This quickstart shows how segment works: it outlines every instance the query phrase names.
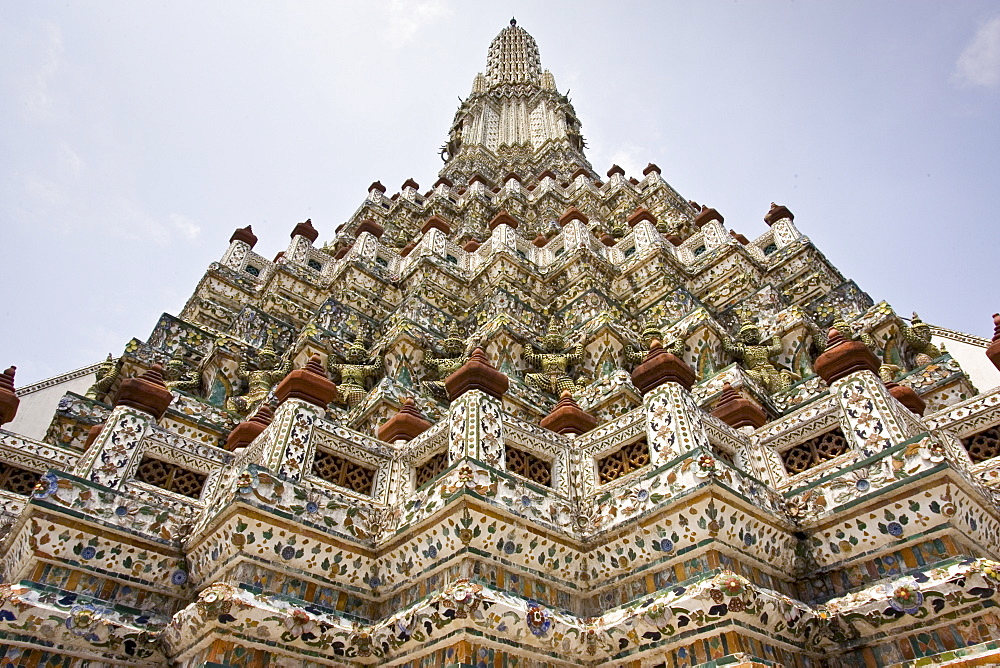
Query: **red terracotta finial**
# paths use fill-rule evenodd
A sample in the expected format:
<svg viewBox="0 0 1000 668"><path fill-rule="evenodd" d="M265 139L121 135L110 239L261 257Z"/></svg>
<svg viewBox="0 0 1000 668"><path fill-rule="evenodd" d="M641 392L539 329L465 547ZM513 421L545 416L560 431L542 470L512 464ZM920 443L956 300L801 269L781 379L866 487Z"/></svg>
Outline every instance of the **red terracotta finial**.
<svg viewBox="0 0 1000 668"><path fill-rule="evenodd" d="M642 173L644 177L650 174L655 172L657 175L661 174L661 170L657 165L653 163L649 163Z"/></svg>
<svg viewBox="0 0 1000 668"><path fill-rule="evenodd" d="M404 258L408 256L417 245L416 241L410 241L400 252L400 256Z"/></svg>
<svg viewBox="0 0 1000 668"><path fill-rule="evenodd" d="M437 229L441 231L446 235L451 234L451 228L443 219L436 215L432 215L421 228L421 233L425 234L432 229Z"/></svg>
<svg viewBox="0 0 1000 668"><path fill-rule="evenodd" d="M729 382L725 382L719 399L715 407L712 411L712 415L718 418L727 424L735 428L750 426L755 429L767 423L766 413L757 404L745 398L733 388Z"/></svg>
<svg viewBox="0 0 1000 668"><path fill-rule="evenodd" d="M890 394L912 412L921 417L926 409L926 402L910 387L905 385L901 385L893 381L886 381L884 383Z"/></svg>
<svg viewBox="0 0 1000 668"><path fill-rule="evenodd" d="M764 222L770 226L780 220L787 218L794 221L794 214L786 207L772 202L769 210L764 217Z"/></svg>
<svg viewBox="0 0 1000 668"><path fill-rule="evenodd" d="M329 403L339 400L340 396L337 386L328 378L318 354L313 354L304 367L291 372L281 381L275 389L275 394L280 404L289 399L298 399L325 409Z"/></svg>
<svg viewBox="0 0 1000 668"><path fill-rule="evenodd" d="M375 181L368 188L369 192L373 191L377 191L382 194L386 193L386 187L379 181Z"/></svg>
<svg viewBox="0 0 1000 668"><path fill-rule="evenodd" d="M614 175L618 174L624 177L625 176L625 172L623 168L614 163L607 173L607 178L613 178Z"/></svg>
<svg viewBox="0 0 1000 668"><path fill-rule="evenodd" d="M463 246L463 250L470 253L474 252L480 248L481 244L478 240L474 239L469 239Z"/></svg>
<svg viewBox="0 0 1000 668"><path fill-rule="evenodd" d="M514 218L505 210L501 210L489 223L488 227L491 231L501 224L506 224L515 230L518 226L518 221Z"/></svg>
<svg viewBox="0 0 1000 668"><path fill-rule="evenodd" d="M701 210L696 217L694 221L695 225L700 228L712 221L718 221L720 224L724 222L724 218L716 209L702 206Z"/></svg>
<svg viewBox="0 0 1000 668"><path fill-rule="evenodd" d="M836 328L830 328L828 335L827 348L814 362L814 370L829 384L837 380L859 371L869 371L877 375L880 365L879 360L865 344L860 341L846 340Z"/></svg>
<svg viewBox="0 0 1000 668"><path fill-rule="evenodd" d="M589 218L574 206L570 206L557 221L559 226L563 227L573 220L578 220L585 225L589 222Z"/></svg>
<svg viewBox="0 0 1000 668"><path fill-rule="evenodd" d="M532 240L532 244L539 248L544 247L548 243L548 239L540 233Z"/></svg>
<svg viewBox="0 0 1000 668"><path fill-rule="evenodd" d="M252 227L253 226L249 225L243 228L237 228L234 232L230 239L230 243L237 241L241 241L248 244L252 248L254 247L258 240L257 236L253 234Z"/></svg>
<svg viewBox="0 0 1000 668"><path fill-rule="evenodd" d="M450 400L454 401L463 394L471 390L479 390L499 400L509 388L509 380L507 376L491 365L486 357L482 347L477 347L465 364L446 378L444 382Z"/></svg>
<svg viewBox="0 0 1000 668"><path fill-rule="evenodd" d="M416 408L413 397L406 397L400 409L395 415L380 426L377 432L377 439L392 443L401 440L410 441L431 427L431 423L424 419Z"/></svg>
<svg viewBox="0 0 1000 668"><path fill-rule="evenodd" d="M104 423L99 423L94 425L89 429L87 437L84 444L83 449L86 450L95 442L103 429Z"/></svg>
<svg viewBox="0 0 1000 668"><path fill-rule="evenodd" d="M671 382L679 383L685 390L690 390L694 383L696 376L692 368L681 359L664 349L660 340L655 338L650 341L650 349L644 361L633 370L631 375L633 384L643 396L664 383Z"/></svg>
<svg viewBox="0 0 1000 668"><path fill-rule="evenodd" d="M14 382L16 367L12 366L4 371L0 376L0 425L10 422L14 419L19 403L19 399L15 393Z"/></svg>
<svg viewBox="0 0 1000 668"><path fill-rule="evenodd" d="M156 420L160 419L173 399L173 395L163 382L163 367L159 364L155 364L139 377L128 378L122 381L113 403L115 407L121 405L128 406L153 415Z"/></svg>
<svg viewBox="0 0 1000 668"><path fill-rule="evenodd" d="M307 219L306 221L297 224L293 229L290 236L293 238L296 236L302 236L308 239L312 244L316 241L319 235L318 231L312 225L311 219Z"/></svg>
<svg viewBox="0 0 1000 668"><path fill-rule="evenodd" d="M443 185L450 188L454 185L452 181L446 177L441 177L433 184L433 188L435 189Z"/></svg>
<svg viewBox="0 0 1000 668"><path fill-rule="evenodd" d="M384 232L384 227L371 219L365 219L355 228L355 238L359 237L363 232L367 232L380 239Z"/></svg>
<svg viewBox="0 0 1000 668"><path fill-rule="evenodd" d="M997 368L1000 369L1000 314L994 314L993 318L995 329L991 344L986 348L986 355Z"/></svg>
<svg viewBox="0 0 1000 668"><path fill-rule="evenodd" d="M412 179L413 178L409 178L402 184L401 188L405 190L407 188L411 188L415 190L419 190L419 184Z"/></svg>
<svg viewBox="0 0 1000 668"><path fill-rule="evenodd" d="M582 410L574 399L570 391L564 390L561 394L560 399L550 413L541 419L539 426L564 435L569 434L579 435L590 431L597 425L597 421L594 417Z"/></svg>
<svg viewBox="0 0 1000 668"><path fill-rule="evenodd" d="M246 447L272 423L274 416L273 409L266 403L262 403L252 417L236 425L230 433L225 446L227 450L232 451L238 448Z"/></svg>
<svg viewBox="0 0 1000 668"><path fill-rule="evenodd" d="M639 222L647 221L654 225L657 223L657 219L650 211L643 207L639 206L635 210L627 219L627 222L630 228L634 228Z"/></svg>

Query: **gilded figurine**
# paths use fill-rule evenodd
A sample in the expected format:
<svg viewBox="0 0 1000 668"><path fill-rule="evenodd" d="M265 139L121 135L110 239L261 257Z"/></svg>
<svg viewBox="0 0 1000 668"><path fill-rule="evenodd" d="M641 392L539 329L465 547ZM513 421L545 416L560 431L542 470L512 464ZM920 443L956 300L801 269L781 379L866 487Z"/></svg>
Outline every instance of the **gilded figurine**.
<svg viewBox="0 0 1000 668"><path fill-rule="evenodd" d="M913 312L910 326L903 326L903 335L911 350L915 353L914 362L916 366L924 366L943 354L931 341L931 334L930 327L920 319L917 313Z"/></svg>
<svg viewBox="0 0 1000 668"><path fill-rule="evenodd" d="M651 323L643 329L640 338L643 347L629 345L625 347L624 352L626 360L633 366L640 364L646 359L652 342L655 339L663 342L664 338L662 328ZM681 358L685 350L686 344L684 339L680 337L676 337L667 345L663 347L666 351L680 358Z"/></svg>
<svg viewBox="0 0 1000 668"><path fill-rule="evenodd" d="M291 371L292 361L280 359L273 347L273 336L269 333L264 346L257 354L256 369L251 370L245 354L237 370L238 377L248 383L248 391L242 395L231 397L227 400L225 405L226 409L243 417L253 413L264 402L275 385L279 382Z"/></svg>
<svg viewBox="0 0 1000 668"><path fill-rule="evenodd" d="M119 379L124 362L124 358L118 358L116 361L109 352L106 360L101 363L96 374L96 382L86 391L86 397L91 399L98 400L110 391L115 382Z"/></svg>
<svg viewBox="0 0 1000 668"><path fill-rule="evenodd" d="M549 322L547 332L542 341L543 352L537 353L532 350L526 350L523 354L524 360L534 367L539 367L542 372L526 373L525 380L528 385L539 390L553 393L558 396L564 391L575 393L587 385L585 379L575 380L568 372L570 365L582 362L584 355L584 346L582 342L578 342L567 350L565 337L560 333L554 317Z"/></svg>
<svg viewBox="0 0 1000 668"><path fill-rule="evenodd" d="M165 380L165 384L169 389L191 393L198 393L201 388L201 376L197 369L187 370L185 362L179 351L165 365L163 374Z"/></svg>
<svg viewBox="0 0 1000 668"><path fill-rule="evenodd" d="M777 336L773 337L766 343L758 326L750 317L745 316L741 318L741 326L735 340L728 337L723 339L723 348L727 353L743 363L749 376L759 383L771 394L788 389L795 381L799 380L799 376L787 370L778 368L771 362L771 358L781 353L782 347L780 340Z"/></svg>
<svg viewBox="0 0 1000 668"><path fill-rule="evenodd" d="M444 379L457 370L468 360L468 356L464 354L466 345L465 341L461 336L461 330L457 322L453 321L449 326L447 337L439 342L443 355L442 357L436 357L431 354L425 355L423 362L426 368L434 374L435 379L423 382L425 386L436 396L448 398L445 386Z"/></svg>
<svg viewBox="0 0 1000 668"><path fill-rule="evenodd" d="M344 352L345 363L334 363L332 356L327 364L330 371L340 375L341 383L338 388L343 399L350 409L362 402L367 393L365 382L367 378L379 376L383 369L383 364L380 356L376 356L369 362L370 356L359 336Z"/></svg>

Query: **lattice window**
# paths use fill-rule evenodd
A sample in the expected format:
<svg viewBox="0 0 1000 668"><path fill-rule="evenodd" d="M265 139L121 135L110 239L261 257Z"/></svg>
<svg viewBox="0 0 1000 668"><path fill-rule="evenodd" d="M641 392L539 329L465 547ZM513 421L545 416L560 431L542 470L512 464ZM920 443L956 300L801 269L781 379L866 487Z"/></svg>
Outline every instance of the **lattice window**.
<svg viewBox="0 0 1000 668"><path fill-rule="evenodd" d="M764 255L770 255L777 251L777 247L775 243L769 243L763 250Z"/></svg>
<svg viewBox="0 0 1000 668"><path fill-rule="evenodd" d="M420 487L444 471L448 465L448 455L445 450L436 454L415 469L415 477L416 487Z"/></svg>
<svg viewBox="0 0 1000 668"><path fill-rule="evenodd" d="M376 471L374 467L359 464L329 452L317 449L313 464L313 474L329 482L362 494L371 495Z"/></svg>
<svg viewBox="0 0 1000 668"><path fill-rule="evenodd" d="M27 495L31 493L39 478L39 473L27 470L13 465L0 462L0 489L23 495Z"/></svg>
<svg viewBox="0 0 1000 668"><path fill-rule="evenodd" d="M186 496L197 499L202 493L207 476L171 463L166 462L150 457L144 457L140 463L135 475L137 480Z"/></svg>
<svg viewBox="0 0 1000 668"><path fill-rule="evenodd" d="M986 460L1000 455L1000 426L993 427L963 439L962 442L974 463L979 463Z"/></svg>
<svg viewBox="0 0 1000 668"><path fill-rule="evenodd" d="M790 474L797 474L837 457L847 452L850 447L843 433L838 427L782 452L781 456L786 469Z"/></svg>
<svg viewBox="0 0 1000 668"><path fill-rule="evenodd" d="M317 260L313 259L309 259L307 263L308 267L316 271L322 271L322 265Z"/></svg>
<svg viewBox="0 0 1000 668"><path fill-rule="evenodd" d="M646 466L651 462L648 444L645 437L606 455L597 461L598 473L600 484L605 484L631 472Z"/></svg>
<svg viewBox="0 0 1000 668"><path fill-rule="evenodd" d="M258 267L251 265L247 265L245 268L245 272L255 277L259 277L260 273L260 269Z"/></svg>
<svg viewBox="0 0 1000 668"><path fill-rule="evenodd" d="M695 257L697 257L705 253L707 249L705 245L701 245L694 249L693 253Z"/></svg>
<svg viewBox="0 0 1000 668"><path fill-rule="evenodd" d="M505 445L507 470L525 477L543 486L552 487L552 464L530 453L511 446Z"/></svg>

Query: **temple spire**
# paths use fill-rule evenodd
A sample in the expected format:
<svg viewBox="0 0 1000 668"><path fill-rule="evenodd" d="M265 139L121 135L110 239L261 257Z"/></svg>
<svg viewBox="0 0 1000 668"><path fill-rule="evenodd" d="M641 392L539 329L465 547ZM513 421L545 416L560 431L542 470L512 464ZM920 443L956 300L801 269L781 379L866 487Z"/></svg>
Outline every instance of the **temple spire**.
<svg viewBox="0 0 1000 668"><path fill-rule="evenodd" d="M457 184L468 183L477 174L489 182L498 183L511 173L520 176L523 183L545 171L551 171L562 179L568 179L580 170L597 177L583 153L584 145L580 122L568 98L558 92L552 73L542 69L538 46L533 37L513 19L489 45L486 72L475 75L470 96L461 103L441 154L446 164L439 174Z"/></svg>

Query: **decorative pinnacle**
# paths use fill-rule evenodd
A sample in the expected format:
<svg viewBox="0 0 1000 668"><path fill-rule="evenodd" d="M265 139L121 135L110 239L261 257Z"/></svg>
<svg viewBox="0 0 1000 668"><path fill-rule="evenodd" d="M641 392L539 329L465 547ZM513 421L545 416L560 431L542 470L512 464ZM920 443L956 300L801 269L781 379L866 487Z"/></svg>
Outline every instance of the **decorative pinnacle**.
<svg viewBox="0 0 1000 668"><path fill-rule="evenodd" d="M0 390L7 390L14 393L14 381L16 369L16 366L11 366L0 375Z"/></svg>
<svg viewBox="0 0 1000 668"><path fill-rule="evenodd" d="M829 349L837 345L841 344L845 342L845 340L839 330L835 328L831 328L828 333L828 336L826 349Z"/></svg>
<svg viewBox="0 0 1000 668"><path fill-rule="evenodd" d="M262 425L265 427L271 424L274 417L274 413L269 404L263 403L248 421L251 422Z"/></svg>
<svg viewBox="0 0 1000 668"><path fill-rule="evenodd" d="M510 24L512 27L517 25L516 19L513 16L510 20Z"/></svg>

